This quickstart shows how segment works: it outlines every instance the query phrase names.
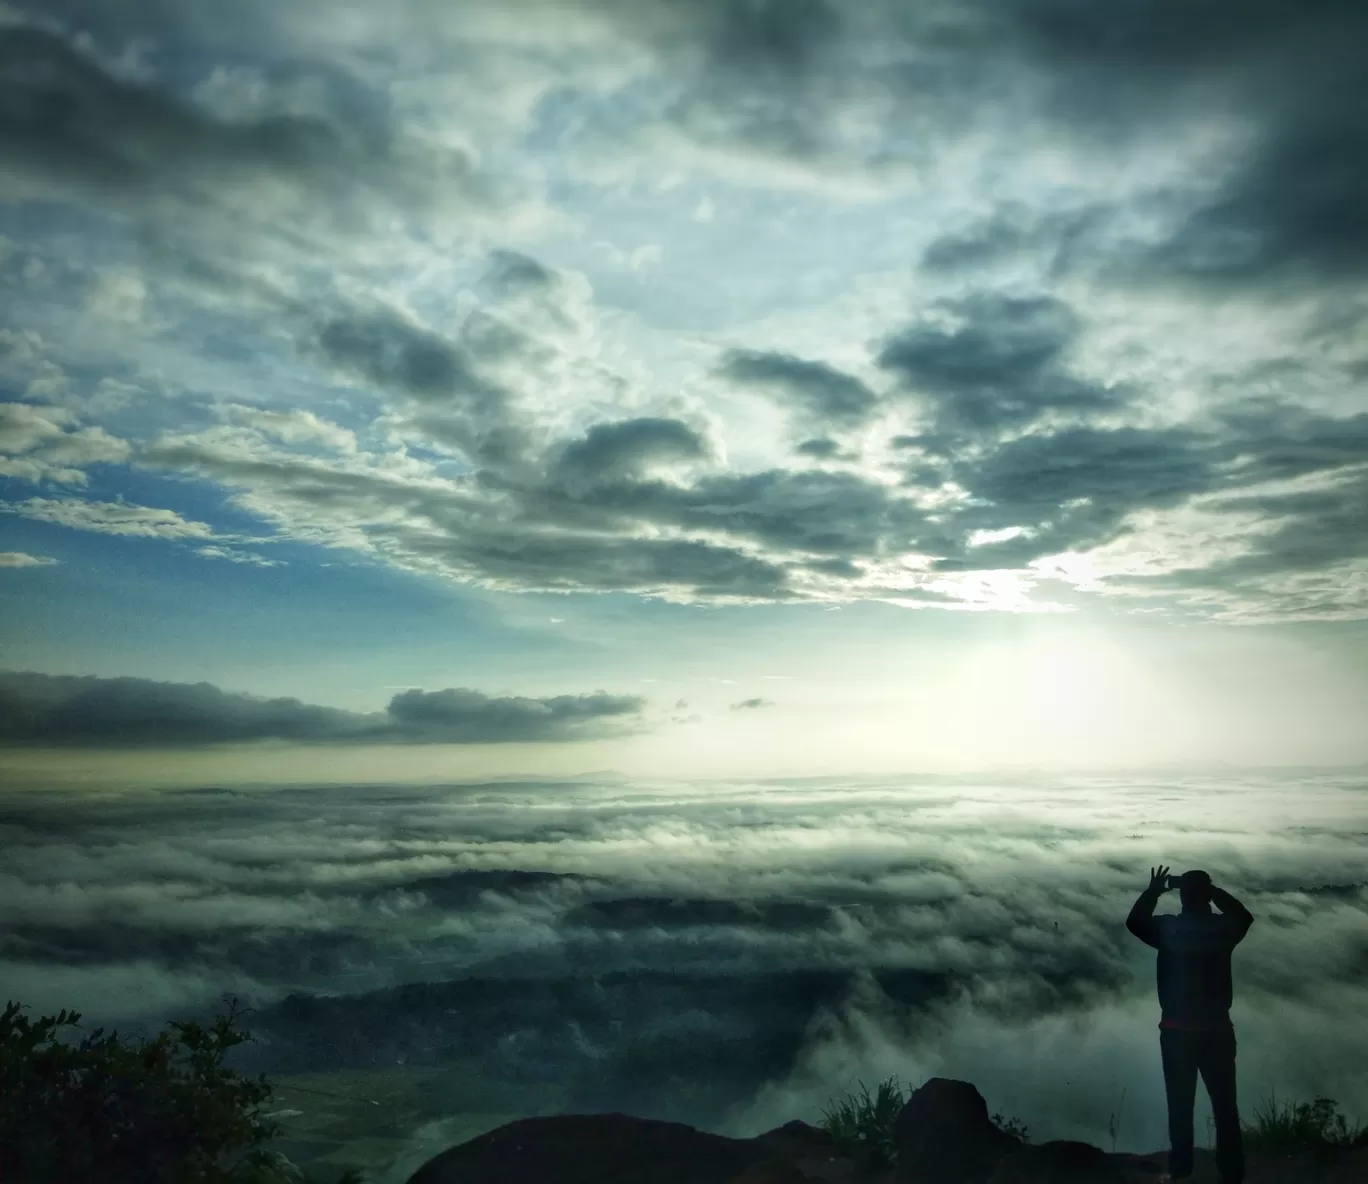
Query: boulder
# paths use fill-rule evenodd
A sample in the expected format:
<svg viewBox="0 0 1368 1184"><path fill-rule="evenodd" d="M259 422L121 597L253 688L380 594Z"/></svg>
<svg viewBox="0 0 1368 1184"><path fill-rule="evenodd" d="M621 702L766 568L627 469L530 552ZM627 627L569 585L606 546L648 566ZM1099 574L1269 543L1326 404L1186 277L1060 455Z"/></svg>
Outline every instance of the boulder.
<svg viewBox="0 0 1368 1184"><path fill-rule="evenodd" d="M1000 1160L1021 1147L1021 1141L997 1128L991 1121L985 1100L971 1083L934 1077L913 1093L896 1119L894 1135L898 1156L897 1180L902 1184L986 1184Z"/></svg>
<svg viewBox="0 0 1368 1184"><path fill-rule="evenodd" d="M735 1139L700 1131L684 1124L613 1114L543 1116L515 1121L444 1151L423 1165L409 1179L408 1184L646 1184L724 1184L775 1152L752 1139Z"/></svg>

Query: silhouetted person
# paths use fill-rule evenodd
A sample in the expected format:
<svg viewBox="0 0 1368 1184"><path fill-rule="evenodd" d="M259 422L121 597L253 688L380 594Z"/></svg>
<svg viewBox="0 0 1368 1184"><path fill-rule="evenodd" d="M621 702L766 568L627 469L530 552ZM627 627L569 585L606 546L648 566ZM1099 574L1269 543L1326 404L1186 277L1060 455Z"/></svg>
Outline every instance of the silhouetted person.
<svg viewBox="0 0 1368 1184"><path fill-rule="evenodd" d="M1253 916L1232 895L1213 885L1206 871L1190 871L1175 879L1161 865L1127 917L1127 928L1140 940L1157 949L1157 986L1161 1006L1160 1039L1168 1109L1171 1178L1178 1180L1192 1176L1194 1149L1193 1116L1197 1076L1200 1071L1211 1103L1216 1132L1216 1161L1223 1184L1243 1184L1244 1158L1236 1092L1236 1040L1229 1012L1232 1000L1231 953L1253 924ZM1180 891L1182 914L1153 916L1154 908L1162 893L1175 887ZM1222 911L1213 914L1212 902Z"/></svg>

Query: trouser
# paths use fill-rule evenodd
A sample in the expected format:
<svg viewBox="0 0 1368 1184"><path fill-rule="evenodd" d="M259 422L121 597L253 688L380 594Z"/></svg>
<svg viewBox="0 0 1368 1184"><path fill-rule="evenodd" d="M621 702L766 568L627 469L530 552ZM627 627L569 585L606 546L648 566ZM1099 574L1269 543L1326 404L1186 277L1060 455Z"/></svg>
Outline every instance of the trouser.
<svg viewBox="0 0 1368 1184"><path fill-rule="evenodd" d="M1191 1175L1193 1168L1194 1144L1194 1108L1197 1076L1200 1071L1210 1101L1215 1125L1217 1165L1223 1184L1242 1184L1244 1167L1243 1147L1236 1092L1236 1042L1233 1026L1206 1031L1160 1030L1161 1050L1167 1097L1170 1144L1170 1174L1177 1179Z"/></svg>

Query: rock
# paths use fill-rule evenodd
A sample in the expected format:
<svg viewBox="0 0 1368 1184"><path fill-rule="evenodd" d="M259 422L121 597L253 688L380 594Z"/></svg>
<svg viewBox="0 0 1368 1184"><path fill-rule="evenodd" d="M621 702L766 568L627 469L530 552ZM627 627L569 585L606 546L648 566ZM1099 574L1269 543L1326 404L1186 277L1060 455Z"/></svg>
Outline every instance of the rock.
<svg viewBox="0 0 1368 1184"><path fill-rule="evenodd" d="M834 1139L828 1132L801 1120L793 1120L754 1137L754 1142L778 1151L813 1152L825 1152L833 1156L838 1154Z"/></svg>
<svg viewBox="0 0 1368 1184"><path fill-rule="evenodd" d="M1361 1184L1368 1179L1368 1144L1354 1147L1327 1149L1319 1153L1304 1152L1293 1155L1271 1155L1261 1158L1256 1155L1247 1163L1246 1184Z"/></svg>
<svg viewBox="0 0 1368 1184"><path fill-rule="evenodd" d="M856 1160L842 1154L829 1133L799 1120L794 1120L754 1138L753 1142L772 1153L727 1184L874 1184L875 1177L862 1169Z"/></svg>
<svg viewBox="0 0 1368 1184"><path fill-rule="evenodd" d="M545 1116L515 1121L445 1151L428 1161L409 1178L408 1184L646 1184L722 1184L733 1179L757 1163L775 1156L773 1150L755 1140L726 1138L682 1124L615 1114Z"/></svg>
<svg viewBox="0 0 1368 1184"><path fill-rule="evenodd" d="M1020 1140L999 1130L990 1120L986 1103L972 1083L933 1077L912 1094L896 1120L894 1136L898 1152L897 1180L902 1184L986 1184L1001 1158L1021 1147Z"/></svg>
<svg viewBox="0 0 1368 1184"><path fill-rule="evenodd" d="M1145 1158L1126 1154L1109 1154L1087 1143L1061 1140L1023 1148L1005 1157L990 1178L989 1184L1155 1184L1163 1171L1162 1162L1158 1157Z"/></svg>

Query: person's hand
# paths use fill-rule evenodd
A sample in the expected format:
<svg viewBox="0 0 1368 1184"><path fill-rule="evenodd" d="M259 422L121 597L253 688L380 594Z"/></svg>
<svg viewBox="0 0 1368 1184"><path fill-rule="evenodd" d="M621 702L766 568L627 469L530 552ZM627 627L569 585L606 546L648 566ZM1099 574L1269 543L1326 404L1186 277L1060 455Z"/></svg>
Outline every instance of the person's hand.
<svg viewBox="0 0 1368 1184"><path fill-rule="evenodd" d="M1171 868L1162 866L1151 869L1151 878L1148 890L1161 894L1170 889L1169 876Z"/></svg>

